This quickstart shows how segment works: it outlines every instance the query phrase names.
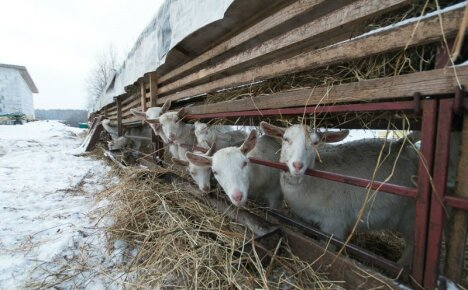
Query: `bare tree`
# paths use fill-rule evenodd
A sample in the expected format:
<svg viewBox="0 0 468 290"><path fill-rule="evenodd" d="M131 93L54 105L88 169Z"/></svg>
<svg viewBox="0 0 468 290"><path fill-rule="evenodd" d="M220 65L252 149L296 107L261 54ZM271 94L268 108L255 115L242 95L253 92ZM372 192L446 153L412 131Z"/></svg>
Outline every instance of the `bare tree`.
<svg viewBox="0 0 468 290"><path fill-rule="evenodd" d="M96 58L96 62L94 67L88 76L86 80L86 87L88 95L87 105L88 109L92 108L92 107L96 101L104 92L108 83L111 79L114 73L117 69L118 56L113 46L111 44L106 51L99 53Z"/></svg>

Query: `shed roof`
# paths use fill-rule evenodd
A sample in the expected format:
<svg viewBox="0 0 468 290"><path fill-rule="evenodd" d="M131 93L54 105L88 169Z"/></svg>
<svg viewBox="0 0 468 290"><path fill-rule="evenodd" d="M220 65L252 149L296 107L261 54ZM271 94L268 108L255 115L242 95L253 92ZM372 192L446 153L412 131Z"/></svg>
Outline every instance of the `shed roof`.
<svg viewBox="0 0 468 290"><path fill-rule="evenodd" d="M6 64L1 64L0 62L0 67L2 67L14 69L18 70L30 89L32 93L39 93L38 89L37 88L30 75L25 66L14 65Z"/></svg>

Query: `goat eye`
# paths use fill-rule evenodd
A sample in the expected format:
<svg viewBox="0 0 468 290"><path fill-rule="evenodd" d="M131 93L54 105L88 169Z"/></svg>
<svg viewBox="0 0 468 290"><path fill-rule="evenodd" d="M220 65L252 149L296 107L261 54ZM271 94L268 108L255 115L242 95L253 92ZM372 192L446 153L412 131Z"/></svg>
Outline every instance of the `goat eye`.
<svg viewBox="0 0 468 290"><path fill-rule="evenodd" d="M290 139L285 137L283 137L283 141L287 143L291 143Z"/></svg>
<svg viewBox="0 0 468 290"><path fill-rule="evenodd" d="M243 165L242 163L242 168L245 168L246 164L247 166L247 161L244 161Z"/></svg>

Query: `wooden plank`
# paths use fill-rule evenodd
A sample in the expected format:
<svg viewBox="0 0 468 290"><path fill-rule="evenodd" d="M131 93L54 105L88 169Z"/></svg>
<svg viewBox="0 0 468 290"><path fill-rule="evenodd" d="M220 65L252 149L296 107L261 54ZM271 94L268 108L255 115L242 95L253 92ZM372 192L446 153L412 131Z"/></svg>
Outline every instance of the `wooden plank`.
<svg viewBox="0 0 468 290"><path fill-rule="evenodd" d="M135 108L140 106L140 105L141 100L140 99L136 99L131 102L127 104L122 107L122 111L125 112L129 111L130 108Z"/></svg>
<svg viewBox="0 0 468 290"><path fill-rule="evenodd" d="M123 135L122 118L122 99L118 97L114 100L116 101L117 111L117 121L118 135L119 137Z"/></svg>
<svg viewBox="0 0 468 290"><path fill-rule="evenodd" d="M329 87L320 87L281 92L269 95L204 105L196 106L188 108L191 114L203 114L238 111L244 111L260 109L273 109L321 104L331 104L347 102L364 101L371 101L398 98L411 97L414 92L419 92L423 95L438 95L442 94L453 93L453 89L457 84L453 68L435 70L413 73L405 75L368 80ZM468 66L458 66L457 73L459 79L463 85L468 86Z"/></svg>
<svg viewBox="0 0 468 290"><path fill-rule="evenodd" d="M146 87L145 82L146 81L142 80L140 82L140 102L141 110L144 112L146 112Z"/></svg>
<svg viewBox="0 0 468 290"><path fill-rule="evenodd" d="M122 105L125 105L133 101L137 98L136 94L132 94L134 95L128 96L123 97L122 101Z"/></svg>
<svg viewBox="0 0 468 290"><path fill-rule="evenodd" d="M202 54L196 58L160 77L159 82L161 83L170 80L188 70L192 69L197 66L210 60L219 55L244 43L249 40L258 36L263 33L276 27L293 18L310 11L318 5L326 1L324 0L300 0L280 10L233 37Z"/></svg>
<svg viewBox="0 0 468 290"><path fill-rule="evenodd" d="M92 151L97 143L99 139L101 133L103 129L103 127L101 123L102 118L100 118L93 129L90 131L89 135L90 135L88 143L84 145L84 151L87 152Z"/></svg>
<svg viewBox="0 0 468 290"><path fill-rule="evenodd" d="M318 35L337 29L344 25L349 25L354 22L359 21L382 14L392 9L398 8L410 2L409 0L361 0L313 20L297 28L291 30L286 33L273 38L247 50L233 56L213 66L202 69L172 83L166 85L160 88L160 94L165 94L184 87L192 83L206 80L235 66L244 65L253 61L258 62L262 57L298 44L308 40Z"/></svg>
<svg viewBox="0 0 468 290"><path fill-rule="evenodd" d="M267 79L290 73L294 73L311 69L339 63L407 47L433 42L441 39L441 26L438 15L423 19L419 22L412 22L396 27L360 37L338 44L310 52L303 53L293 57L250 69L240 73L226 77L222 79L193 87L170 95L159 99L157 103L162 104L168 99L173 101L188 97L210 92L229 87L233 87L255 81ZM444 34L448 37L455 34L458 31L460 22L463 16L463 8L459 8L442 14L442 25L444 28Z"/></svg>
<svg viewBox="0 0 468 290"><path fill-rule="evenodd" d="M149 107L153 107L157 105L158 91L158 81L156 73L155 74L154 72L149 74L149 78L150 102Z"/></svg>
<svg viewBox="0 0 468 290"><path fill-rule="evenodd" d="M458 283L460 283L463 277L464 262L465 254L466 233L468 224L467 221L467 211L457 209L453 208L453 214L449 229L449 238L446 262L445 275L450 279ZM468 197L468 117L468 113L465 112L464 116L462 136L461 140L455 193L454 195L458 197Z"/></svg>
<svg viewBox="0 0 468 290"><path fill-rule="evenodd" d="M300 258L314 265L314 269L320 269L326 273L329 277L335 281L343 281L345 285L342 286L346 289L401 289L395 281L384 276L372 270L368 269L362 265L348 258L342 256L338 256L334 253L327 250L317 242L297 232L291 230L283 226L280 230L286 238L292 252Z"/></svg>

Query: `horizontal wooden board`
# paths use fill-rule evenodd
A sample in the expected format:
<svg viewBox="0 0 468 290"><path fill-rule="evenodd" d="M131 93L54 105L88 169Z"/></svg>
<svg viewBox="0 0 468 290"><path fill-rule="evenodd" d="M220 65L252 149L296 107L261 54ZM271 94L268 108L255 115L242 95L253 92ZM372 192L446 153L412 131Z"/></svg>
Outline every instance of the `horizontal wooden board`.
<svg viewBox="0 0 468 290"><path fill-rule="evenodd" d="M444 29L444 34L448 37L452 36L458 31L460 23L463 17L464 7L451 11L442 14L442 26L439 22L439 16L435 15L422 20L419 22L413 22L360 37L334 45L310 52L304 53L293 57L250 69L246 71L211 82L178 92L162 98L158 99L158 103L162 104L168 99L173 101L226 88L233 87L255 81L267 79L290 73L294 73L347 61L412 46L433 42L441 39L441 25Z"/></svg>
<svg viewBox="0 0 468 290"><path fill-rule="evenodd" d="M363 20L386 12L390 9L395 9L410 2L409 0L361 0L343 7L328 14L313 20L297 28L291 30L286 33L273 38L233 56L210 67L204 68L172 83L166 85L159 88L159 94L165 94L181 88L195 82L205 81L216 74L222 73L232 67L251 62L256 62L263 57L272 53L300 43L316 36L354 22L359 20Z"/></svg>
<svg viewBox="0 0 468 290"><path fill-rule="evenodd" d="M273 109L321 104L331 104L347 102L366 101L371 101L407 97L411 97L415 92L419 92L423 95L437 95L450 93L454 93L454 89L458 84L453 67L435 70L420 72L404 75L363 81L339 85L332 87L320 87L281 92L269 95L197 106L188 108L191 114L204 114L226 112L244 111L260 109ZM468 66L458 66L456 69L457 76L463 86L468 87Z"/></svg>
<svg viewBox="0 0 468 290"><path fill-rule="evenodd" d="M306 13L318 5L324 2L326 0L300 0L278 11L272 15L264 19L240 33L200 55L185 64L162 76L158 81L160 83L165 82L183 73L184 72L212 59L217 56L231 49L236 47L249 40L256 37L265 32L299 15Z"/></svg>

